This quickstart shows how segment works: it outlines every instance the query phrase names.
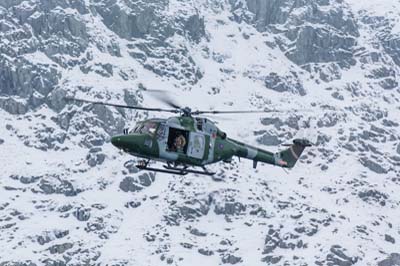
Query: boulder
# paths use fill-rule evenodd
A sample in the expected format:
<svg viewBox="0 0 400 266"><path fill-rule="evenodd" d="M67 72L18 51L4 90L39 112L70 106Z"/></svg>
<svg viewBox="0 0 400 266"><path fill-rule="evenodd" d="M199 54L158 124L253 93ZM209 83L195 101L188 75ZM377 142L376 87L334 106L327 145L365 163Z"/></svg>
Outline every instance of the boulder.
<svg viewBox="0 0 400 266"><path fill-rule="evenodd" d="M68 243L58 244L54 245L49 247L50 254L61 254L65 252L67 250L72 248L74 244L66 242Z"/></svg>
<svg viewBox="0 0 400 266"><path fill-rule="evenodd" d="M261 259L262 262L266 262L268 266L269 265L272 264L276 264L280 262L282 258L282 256L274 256L268 255L270 256L267 256Z"/></svg>
<svg viewBox="0 0 400 266"><path fill-rule="evenodd" d="M204 248L200 248L199 250L198 248L198 252L201 254L205 256L211 256L215 253L211 250L205 249Z"/></svg>
<svg viewBox="0 0 400 266"><path fill-rule="evenodd" d="M231 254L226 254L228 255L223 256L221 260L222 260L222 263L227 264L236 264L240 262L242 262L242 258L240 257L235 256Z"/></svg>
<svg viewBox="0 0 400 266"><path fill-rule="evenodd" d="M268 146L276 146L280 144L279 138L275 135L271 135L270 133L265 133L264 135L258 138L257 137L257 142L259 142L261 144Z"/></svg>
<svg viewBox="0 0 400 266"><path fill-rule="evenodd" d="M38 185L41 190L42 193L47 194L63 194L66 196L75 196L82 191L79 189L75 189L71 182L64 180L59 177L46 177L41 179Z"/></svg>
<svg viewBox="0 0 400 266"><path fill-rule="evenodd" d="M143 187L139 186L136 181L133 177L127 176L121 181L119 186L122 191L127 192L135 192L140 191L144 188Z"/></svg>
<svg viewBox="0 0 400 266"><path fill-rule="evenodd" d="M400 265L400 254L398 253L391 253L389 257L388 258L383 260L379 262L378 261L378 266L396 266Z"/></svg>
<svg viewBox="0 0 400 266"><path fill-rule="evenodd" d="M78 219L76 220L83 221L87 221L89 220L91 215L90 212L91 212L90 208L77 208L73 213L73 215Z"/></svg>
<svg viewBox="0 0 400 266"><path fill-rule="evenodd" d="M155 177L154 173L147 173L147 172L138 176L139 182L142 186L146 187L150 186L155 179Z"/></svg>
<svg viewBox="0 0 400 266"><path fill-rule="evenodd" d="M386 241L390 243L395 244L395 240L394 237L390 236L392 235L385 234L385 241Z"/></svg>
<svg viewBox="0 0 400 266"><path fill-rule="evenodd" d="M371 190L360 191L358 194L358 195L363 201L368 202L374 202L378 203L382 206L385 206L386 204L386 200L388 199L388 195L384 193L380 192L376 190L370 189Z"/></svg>
<svg viewBox="0 0 400 266"><path fill-rule="evenodd" d="M362 157L361 159L360 157L360 161L363 166L374 172L378 174L385 174L389 172L379 164L377 162L373 161L370 159L366 157Z"/></svg>
<svg viewBox="0 0 400 266"><path fill-rule="evenodd" d="M222 214L228 216L237 215L244 214L242 213L246 210L246 206L243 204L239 202L225 202L224 205L216 204L214 211L217 214Z"/></svg>
<svg viewBox="0 0 400 266"><path fill-rule="evenodd" d="M345 249L339 245L332 245L330 249L330 253L326 256L326 260L328 264L329 265L348 266L349 266L353 265L357 263L359 259L359 257L352 257L345 254L346 250L347 249Z"/></svg>

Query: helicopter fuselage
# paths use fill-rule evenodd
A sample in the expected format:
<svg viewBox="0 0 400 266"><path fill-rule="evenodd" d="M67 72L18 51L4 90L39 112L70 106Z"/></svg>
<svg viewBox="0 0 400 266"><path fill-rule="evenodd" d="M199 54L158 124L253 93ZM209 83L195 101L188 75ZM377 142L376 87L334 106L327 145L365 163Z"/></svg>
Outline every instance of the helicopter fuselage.
<svg viewBox="0 0 400 266"><path fill-rule="evenodd" d="M173 117L166 119L154 119L138 122L134 129L126 131L124 135L116 136L112 138L113 145L134 156L169 162L176 162L189 165L202 166L222 160L230 160L235 154L235 145L226 140L226 134L219 130L214 123L205 118L182 117Z"/></svg>
<svg viewBox="0 0 400 266"><path fill-rule="evenodd" d="M113 145L134 156L160 161L191 166L203 166L221 161L230 162L233 156L241 157L250 159L254 161L253 168L258 161L283 167L293 167L304 148L310 144L300 142L303 140L297 140L286 152L274 153L251 146L229 138L213 122L206 118L187 116L181 116L179 117L171 117L167 119L151 119L139 122L136 125L133 129L124 131L124 135L120 135L112 137L111 141Z"/></svg>

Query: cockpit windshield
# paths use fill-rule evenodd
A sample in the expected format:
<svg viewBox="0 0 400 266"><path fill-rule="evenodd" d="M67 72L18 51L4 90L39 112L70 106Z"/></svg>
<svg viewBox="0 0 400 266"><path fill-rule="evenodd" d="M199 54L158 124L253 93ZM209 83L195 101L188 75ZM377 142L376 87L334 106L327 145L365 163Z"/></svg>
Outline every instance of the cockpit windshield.
<svg viewBox="0 0 400 266"><path fill-rule="evenodd" d="M137 123L135 127L128 133L132 134L134 133L139 134L149 134L153 136L156 132L158 124L159 123L149 121L147 122L143 122Z"/></svg>

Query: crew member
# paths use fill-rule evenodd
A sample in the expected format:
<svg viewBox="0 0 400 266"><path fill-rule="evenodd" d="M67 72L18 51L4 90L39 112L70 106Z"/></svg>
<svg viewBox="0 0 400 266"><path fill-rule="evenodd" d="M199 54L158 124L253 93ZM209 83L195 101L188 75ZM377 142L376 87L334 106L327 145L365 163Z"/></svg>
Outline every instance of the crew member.
<svg viewBox="0 0 400 266"><path fill-rule="evenodd" d="M186 144L186 140L184 136L182 135L180 135L176 137L174 142L174 146L175 146L177 152L181 152L182 153L184 152L184 148Z"/></svg>

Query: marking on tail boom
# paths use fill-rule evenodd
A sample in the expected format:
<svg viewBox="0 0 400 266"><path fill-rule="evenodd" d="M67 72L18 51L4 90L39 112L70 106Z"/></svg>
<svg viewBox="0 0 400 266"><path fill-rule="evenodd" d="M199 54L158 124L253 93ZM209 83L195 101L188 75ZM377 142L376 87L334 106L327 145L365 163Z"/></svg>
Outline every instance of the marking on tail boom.
<svg viewBox="0 0 400 266"><path fill-rule="evenodd" d="M254 159L257 155L257 150L254 149L247 146L246 145L247 153L247 158L252 159Z"/></svg>
<svg viewBox="0 0 400 266"><path fill-rule="evenodd" d="M287 166L288 164L287 162L281 159L281 157L280 153L275 153L274 156L274 160L276 165L283 166Z"/></svg>
<svg viewBox="0 0 400 266"><path fill-rule="evenodd" d="M287 162L283 160L280 160L276 163L279 164L281 166L286 166L289 164Z"/></svg>
<svg viewBox="0 0 400 266"><path fill-rule="evenodd" d="M293 149L293 145L292 147L291 145L290 150L294 158L297 160L300 158L298 156Z"/></svg>

